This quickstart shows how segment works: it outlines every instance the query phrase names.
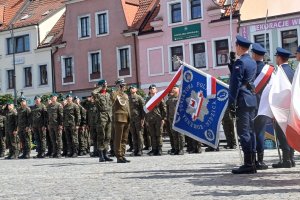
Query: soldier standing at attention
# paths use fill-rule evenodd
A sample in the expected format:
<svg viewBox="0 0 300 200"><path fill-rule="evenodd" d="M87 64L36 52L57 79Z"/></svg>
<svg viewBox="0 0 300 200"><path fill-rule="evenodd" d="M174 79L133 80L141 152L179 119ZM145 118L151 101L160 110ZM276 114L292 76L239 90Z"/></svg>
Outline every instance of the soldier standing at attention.
<svg viewBox="0 0 300 200"><path fill-rule="evenodd" d="M294 154L294 149L291 148L288 144L285 133L283 131L279 125L277 121L275 121L275 129L276 135L280 144L280 148L282 149L282 161L279 162L271 165L274 168L288 168L295 167ZM290 82L292 85L294 75L294 71L288 63L289 58L292 54L287 50L279 47L275 50L277 50L276 55L276 64L280 67L282 68Z"/></svg>
<svg viewBox="0 0 300 200"><path fill-rule="evenodd" d="M66 135L67 143L67 147L68 157L73 157L73 158L78 156L79 145L78 140L78 130L80 125L81 119L79 106L74 103L73 102L73 98L71 94L67 94L66 97L67 102L65 106L63 108L63 122L64 130Z"/></svg>
<svg viewBox="0 0 300 200"><path fill-rule="evenodd" d="M52 145L53 155L49 155L49 157L61 158L62 142L63 119L63 106L59 103L57 101L57 93L56 95L55 93L51 95L51 102L52 103L47 106L48 118L48 127Z"/></svg>
<svg viewBox="0 0 300 200"><path fill-rule="evenodd" d="M88 136L86 128L87 121L86 114L87 114L86 110L80 103L80 98L77 96L75 96L74 99L74 103L79 107L80 111L81 120L78 132L79 146L79 156L82 156L87 154L88 142Z"/></svg>
<svg viewBox="0 0 300 200"><path fill-rule="evenodd" d="M88 99L89 103L88 102L87 118L88 130L90 134L90 139L93 146L93 152L91 152L90 156L93 157L98 157L99 155L97 151L97 146L98 148L97 142L98 138L97 131L97 121L98 117L97 108L95 102L94 97L91 97Z"/></svg>
<svg viewBox="0 0 300 200"><path fill-rule="evenodd" d="M7 108L8 110L6 114L6 121L5 126L6 138L9 150L9 155L4 159L18 159L19 153L19 140L17 132L17 125L18 117L17 112L14 108L14 106L13 101L9 101L7 104Z"/></svg>
<svg viewBox="0 0 300 200"><path fill-rule="evenodd" d="M129 100L128 96L125 92L126 88L126 84L124 80L120 79L116 81L116 84L117 90L113 95L113 105L115 126L114 147L115 154L117 158L117 163L122 163L131 162L125 158L126 144L127 144L129 128L130 124L130 111Z"/></svg>
<svg viewBox="0 0 300 200"><path fill-rule="evenodd" d="M4 115L4 109L2 109L0 108L1 109L0 118L0 158L3 157L4 157L6 148L5 133L5 129L6 117Z"/></svg>
<svg viewBox="0 0 300 200"><path fill-rule="evenodd" d="M32 108L31 112L32 120L32 130L35 140L37 144L37 150L38 154L37 154L36 158L43 158L45 157L46 143L46 134L47 118L47 114L46 107L45 105L41 103L41 98L38 94L34 99L35 100L35 104Z"/></svg>
<svg viewBox="0 0 300 200"><path fill-rule="evenodd" d="M256 138L254 129L253 120L255 116L255 111L257 104L256 96L254 92L254 83L256 72L256 62L252 59L248 53L249 48L252 43L248 40L238 35L236 38L236 51L239 58L234 62L231 73L229 91L229 105L231 110L231 114L234 115L236 110L237 122L237 134L239 135L242 148L244 155L244 164L238 168L232 170L232 173L235 174L256 173L255 159L256 149Z"/></svg>
<svg viewBox="0 0 300 200"><path fill-rule="evenodd" d="M183 135L172 129L172 126L174 118L176 107L178 101L179 95L179 89L178 85L175 85L170 93L168 100L166 101L167 113L167 118L168 122L170 125L170 130L173 138L174 146L174 153L170 154L173 155L183 155L184 153L183 149L185 144L184 135Z"/></svg>
<svg viewBox="0 0 300 200"><path fill-rule="evenodd" d="M92 96L94 97L97 109L98 116L97 117L97 135L98 139L97 144L97 148L99 156L99 162L112 161L114 161L107 156L108 148L108 147L110 143L111 135L112 108L112 105L111 96L107 91L107 81L105 80L101 80L97 83L99 87L92 91Z"/></svg>
<svg viewBox="0 0 300 200"><path fill-rule="evenodd" d="M151 136L152 150L147 154L151 156L154 155L161 156L162 154L162 147L163 143L162 138L162 134L163 124L166 117L166 106L164 101L162 100L159 104L154 107L150 112L146 114L146 118L147 128L150 133ZM147 103L157 92L157 90L156 85L153 84L149 86L149 95L146 101Z"/></svg>
<svg viewBox="0 0 300 200"><path fill-rule="evenodd" d="M131 94L129 97L129 101L131 117L129 118L131 119L130 124L130 131L132 135L134 152L133 153L134 156L140 156L142 155L143 143L143 136L144 116L145 116L143 108L144 104L144 100L141 96L137 94L137 86L135 85L131 85L129 89Z"/></svg>
<svg viewBox="0 0 300 200"><path fill-rule="evenodd" d="M18 133L20 140L20 142L23 148L22 151L22 155L18 158L21 159L28 159L30 158L31 144L31 110L27 105L26 99L25 97L21 97L20 99L21 103L20 101L21 106L20 107L17 111L18 115L18 123L17 121L18 127Z"/></svg>
<svg viewBox="0 0 300 200"><path fill-rule="evenodd" d="M51 143L50 132L49 134L48 123L48 112L47 115L46 122L47 120L46 129L46 137L47 153L46 152L45 157L48 157L53 155L53 144ZM47 110L48 105L52 104L51 103L51 99L49 99L51 98L47 99L46 108Z"/></svg>

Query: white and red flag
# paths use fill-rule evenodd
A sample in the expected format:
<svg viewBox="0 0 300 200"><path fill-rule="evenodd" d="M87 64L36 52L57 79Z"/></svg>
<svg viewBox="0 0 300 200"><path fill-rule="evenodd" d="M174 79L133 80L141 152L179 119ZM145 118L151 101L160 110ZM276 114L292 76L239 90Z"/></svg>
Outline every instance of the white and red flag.
<svg viewBox="0 0 300 200"><path fill-rule="evenodd" d="M274 70L274 67L270 65L266 64L263 68L261 72L255 80L254 82L255 88L255 92L258 93L266 86Z"/></svg>
<svg viewBox="0 0 300 200"><path fill-rule="evenodd" d="M291 147L299 152L300 152L300 102L299 104L300 96L300 69L299 71L300 64L299 64L295 73L295 75L293 81L291 95L292 95L290 107L290 111L286 132L286 136L288 143Z"/></svg>

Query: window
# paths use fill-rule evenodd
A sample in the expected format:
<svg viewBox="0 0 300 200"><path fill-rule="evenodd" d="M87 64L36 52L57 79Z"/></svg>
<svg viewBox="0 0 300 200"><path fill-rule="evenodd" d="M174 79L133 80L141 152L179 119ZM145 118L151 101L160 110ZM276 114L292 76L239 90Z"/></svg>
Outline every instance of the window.
<svg viewBox="0 0 300 200"><path fill-rule="evenodd" d="M96 15L96 30L97 28L96 33L98 35L104 35L108 34L108 12L102 12L97 14Z"/></svg>
<svg viewBox="0 0 300 200"><path fill-rule="evenodd" d="M101 78L101 51L97 51L99 52L95 52L89 53L88 64L89 66L90 80L97 80Z"/></svg>
<svg viewBox="0 0 300 200"><path fill-rule="evenodd" d="M172 47L170 48L171 54L171 58L170 58L172 61L172 66L171 71L173 72L178 70L180 66L180 63L176 62L173 61L174 56L178 56L182 61L183 59L183 47L181 46L174 46L176 47Z"/></svg>
<svg viewBox="0 0 300 200"><path fill-rule="evenodd" d="M294 56L296 52L298 45L297 29L293 29L293 30L282 31L281 34L282 49L283 48L289 50L291 53L292 51L292 56Z"/></svg>
<svg viewBox="0 0 300 200"><path fill-rule="evenodd" d="M125 77L123 76L130 77L131 75L131 47L129 46L125 46L117 48L117 63L118 65L119 77Z"/></svg>
<svg viewBox="0 0 300 200"><path fill-rule="evenodd" d="M90 17L88 16L84 16L86 17L80 17L79 24L80 22L80 38L83 38L90 37Z"/></svg>
<svg viewBox="0 0 300 200"><path fill-rule="evenodd" d="M257 35L254 36L254 41L255 43L259 43L262 47L266 48L267 52L269 53L267 53L270 57L270 48L269 37L269 33L266 33L266 47L265 46L265 34L261 34Z"/></svg>
<svg viewBox="0 0 300 200"><path fill-rule="evenodd" d="M24 36L20 36L14 37L15 49L15 53L19 53L26 52L30 51L29 39L29 35L22 35ZM13 39L11 38L7 38L7 54L13 54Z"/></svg>
<svg viewBox="0 0 300 200"><path fill-rule="evenodd" d="M65 76L67 77L71 77L73 76L72 67L72 58L68 57L70 58L64 58L65 70Z"/></svg>
<svg viewBox="0 0 300 200"><path fill-rule="evenodd" d="M181 12L181 3L175 3L170 5L171 9L171 23L177 23L182 21Z"/></svg>
<svg viewBox="0 0 300 200"><path fill-rule="evenodd" d="M40 85L47 85L48 83L47 67L47 65L41 65L39 66L40 78Z"/></svg>
<svg viewBox="0 0 300 200"><path fill-rule="evenodd" d="M25 69L24 67L25 82L25 87L32 87L32 78L31 67L26 67Z"/></svg>
<svg viewBox="0 0 300 200"><path fill-rule="evenodd" d="M190 0L190 18L191 20L198 19L202 17L201 1L202 0Z"/></svg>
<svg viewBox="0 0 300 200"><path fill-rule="evenodd" d="M100 66L99 57L99 53L93 53L92 52L91 57L92 73L96 73L100 72Z"/></svg>
<svg viewBox="0 0 300 200"><path fill-rule="evenodd" d="M14 87L14 70L7 70L8 82L8 89L13 89Z"/></svg>
<svg viewBox="0 0 300 200"><path fill-rule="evenodd" d="M215 59L217 64L215 65L219 66L223 66L228 64L227 63L229 62L229 50L228 39L222 39L224 40L219 40L215 41Z"/></svg>
<svg viewBox="0 0 300 200"><path fill-rule="evenodd" d="M207 66L206 61L207 63L206 58L206 52L205 43L198 43L196 44L192 44L192 49L193 63L194 67L199 68L206 68Z"/></svg>

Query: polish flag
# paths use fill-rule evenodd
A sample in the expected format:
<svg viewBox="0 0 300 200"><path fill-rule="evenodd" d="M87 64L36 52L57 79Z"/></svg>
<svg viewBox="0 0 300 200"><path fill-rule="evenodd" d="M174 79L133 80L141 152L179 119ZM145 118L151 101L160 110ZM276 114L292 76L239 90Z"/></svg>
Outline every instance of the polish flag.
<svg viewBox="0 0 300 200"><path fill-rule="evenodd" d="M194 122L198 117L199 117L203 102L204 99L203 94L204 93L200 92L198 94L198 98L197 105L195 113L193 113L192 118Z"/></svg>
<svg viewBox="0 0 300 200"><path fill-rule="evenodd" d="M208 74L207 75L206 79L207 91L207 98L215 98L216 96L216 87L217 83L216 78Z"/></svg>
<svg viewBox="0 0 300 200"><path fill-rule="evenodd" d="M300 69L300 64L299 64L295 73L292 86L292 96L290 108L290 115L289 115L287 127L286 132L286 136L288 144L294 149L300 152L300 102L299 104L300 96L300 72L299 67Z"/></svg>
<svg viewBox="0 0 300 200"><path fill-rule="evenodd" d="M274 67L270 65L266 64L263 68L261 72L255 80L254 82L255 88L255 92L258 93L263 89L266 85L272 74L274 70Z"/></svg>
<svg viewBox="0 0 300 200"><path fill-rule="evenodd" d="M176 73L172 79L170 83L166 89L161 91L157 93L148 101L144 107L144 111L147 113L149 112L168 94L176 84L177 82L180 78L181 77L182 71L183 66L181 66Z"/></svg>

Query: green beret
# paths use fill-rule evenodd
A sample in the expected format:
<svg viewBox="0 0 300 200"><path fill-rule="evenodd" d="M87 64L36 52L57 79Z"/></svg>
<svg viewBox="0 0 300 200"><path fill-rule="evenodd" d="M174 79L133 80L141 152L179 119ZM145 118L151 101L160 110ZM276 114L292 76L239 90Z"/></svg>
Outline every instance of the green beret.
<svg viewBox="0 0 300 200"><path fill-rule="evenodd" d="M12 100L8 100L6 103L7 105L12 104L14 104L14 101Z"/></svg>
<svg viewBox="0 0 300 200"><path fill-rule="evenodd" d="M98 86L102 86L104 84L108 82L104 79L103 79L98 82Z"/></svg>
<svg viewBox="0 0 300 200"><path fill-rule="evenodd" d="M68 93L70 94L67 94L65 98L73 97L72 96L72 94Z"/></svg>
<svg viewBox="0 0 300 200"><path fill-rule="evenodd" d="M34 100L39 99L41 99L40 95L36 95L34 98Z"/></svg>
<svg viewBox="0 0 300 200"><path fill-rule="evenodd" d="M135 84L131 84L133 85L130 85L129 89L133 88L137 88L137 85Z"/></svg>
<svg viewBox="0 0 300 200"><path fill-rule="evenodd" d="M125 80L123 79L119 79L114 83L117 85L126 85Z"/></svg>
<svg viewBox="0 0 300 200"><path fill-rule="evenodd" d="M59 95L57 93L53 93L49 96L51 97L55 97L53 96L57 97Z"/></svg>

